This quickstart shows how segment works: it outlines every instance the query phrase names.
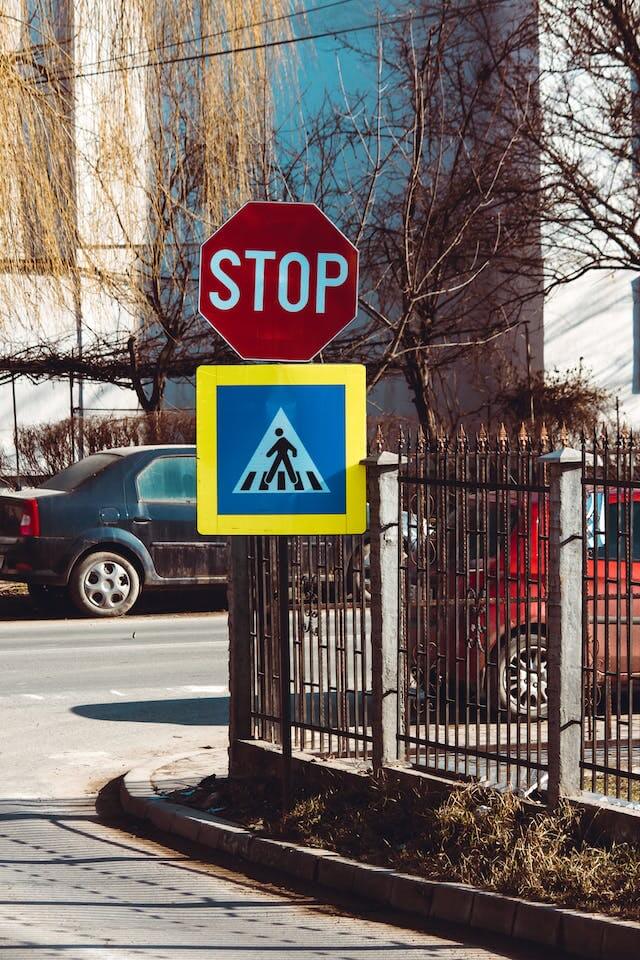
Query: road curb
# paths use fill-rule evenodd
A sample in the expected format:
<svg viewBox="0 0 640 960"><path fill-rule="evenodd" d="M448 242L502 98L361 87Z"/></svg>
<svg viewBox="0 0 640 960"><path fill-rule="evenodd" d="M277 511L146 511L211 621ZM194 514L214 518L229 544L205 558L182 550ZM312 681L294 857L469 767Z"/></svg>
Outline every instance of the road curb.
<svg viewBox="0 0 640 960"><path fill-rule="evenodd" d="M458 883L428 880L352 860L333 852L260 837L230 821L164 800L155 793L151 781L157 767L148 766L130 771L122 780L121 801L125 811L135 818L149 821L160 830L180 836L206 847L342 893L353 894L420 918L451 922L560 950L584 958L595 960L637 960L640 955L640 924L524 900ZM184 759L182 754L165 762Z"/></svg>

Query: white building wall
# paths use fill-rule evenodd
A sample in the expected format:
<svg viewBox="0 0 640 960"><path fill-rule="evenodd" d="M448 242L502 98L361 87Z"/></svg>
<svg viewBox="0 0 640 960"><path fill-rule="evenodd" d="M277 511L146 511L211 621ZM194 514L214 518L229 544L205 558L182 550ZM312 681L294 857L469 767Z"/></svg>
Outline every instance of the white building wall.
<svg viewBox="0 0 640 960"><path fill-rule="evenodd" d="M578 280L557 288L546 301L544 323L546 369L568 370L581 362L586 371L590 372L598 385L610 390L613 396L619 398L621 413L632 427L640 427L640 279L631 271L612 271L593 271Z"/></svg>
<svg viewBox="0 0 640 960"><path fill-rule="evenodd" d="M12 315L0 330L0 351L5 354L20 354L32 346L39 354L50 350L69 351L76 348L77 336L73 291L70 284L64 291L48 277L0 274L0 303L12 302ZM16 381L16 398L19 427L54 422L69 416L71 403L68 379L32 381L20 376ZM83 322L83 336L86 347L107 335L129 331L135 324L135 319L94 283L86 281L81 285L80 303ZM98 411L136 410L138 406L135 391L108 384L84 383L83 405L88 415ZM0 383L0 449L6 453L14 454L12 382L6 380ZM78 404L78 387L74 391L74 404Z"/></svg>
<svg viewBox="0 0 640 960"><path fill-rule="evenodd" d="M148 132L146 127L145 70L77 78L75 82L75 168L78 205L78 236L88 255L78 261L88 272L75 291L72 278L64 283L42 275L0 273L0 354L19 353L30 347L68 352L77 348L79 313L84 349L120 333L124 337L138 325L134 297L118 296L117 300L90 275L96 267L110 273L132 274L135 246L143 242L147 223ZM100 70L95 64L113 54L110 32L122 10L122 0L70 0L70 33L72 37L76 72ZM23 376L15 381L19 426L54 422L70 415L71 402L68 379L33 382ZM87 415L101 411L132 411L138 408L135 392L119 386L84 382L82 403ZM13 455L13 410L11 381L0 382L0 449ZM19 25L13 31L4 27L0 37L2 52L18 49L24 40ZM118 155L111 148L114 138L109 125L118 123L129 134ZM21 244L15 230L2 233L2 243ZM139 0L130 0L127 11L130 24L134 22ZM136 50L144 47L143 39L133 35L131 43ZM13 1L17 23L23 10L19 0ZM76 385L73 403L78 404L79 393Z"/></svg>
<svg viewBox="0 0 640 960"><path fill-rule="evenodd" d="M631 426L640 428L640 278L634 271L619 269L597 269L556 288L546 299L544 311L544 369L565 371L582 363L585 372L592 374L595 382L619 400L621 414ZM543 32L540 36L540 59L543 78L541 92L543 103L547 96L559 96L562 104L566 93L557 79L566 74L571 80L567 108L586 129L607 128L601 116L613 91L604 85L602 69L597 80L585 69L578 70L569 57L561 39L552 39ZM610 154L603 150L600 156L593 146L562 139L550 120L545 134L552 142L556 137L560 152L572 156L576 163L588 165L589 175L600 186L603 196L609 196L614 204L624 204L625 188L630 172L629 165L621 162L614 166ZM608 253L615 257L617 250L604 233L599 238L594 231L587 232L583 249L573 234L569 240L561 228L542 233L549 276L570 275L593 259L594 249L599 250L603 264ZM606 77L612 88L632 85L631 73L612 59ZM571 7L567 2L566 15L571 17ZM561 258L554 253L561 249Z"/></svg>

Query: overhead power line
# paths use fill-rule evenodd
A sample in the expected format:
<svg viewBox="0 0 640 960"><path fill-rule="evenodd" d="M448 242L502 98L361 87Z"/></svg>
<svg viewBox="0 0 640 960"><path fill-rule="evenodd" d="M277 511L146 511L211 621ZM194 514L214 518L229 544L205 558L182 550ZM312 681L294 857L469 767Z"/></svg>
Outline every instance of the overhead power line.
<svg viewBox="0 0 640 960"><path fill-rule="evenodd" d="M202 42L278 22L287 21L303 16L310 15L329 9L356 2L356 0L331 0L331 2L312 7L306 7L290 13L252 22L211 33L169 42L144 49L120 54L83 64L83 70L89 67L99 66L118 61L151 54L158 51Z"/></svg>
<svg viewBox="0 0 640 960"><path fill-rule="evenodd" d="M428 12L423 14L412 14L383 20L379 20L340 29L330 30L294 37L262 42L236 47L203 52L165 59L159 59L139 64L133 64L93 71L81 71L71 74L62 74L47 78L37 78L36 83L47 83L54 79L81 79L121 72L127 72L159 66L169 65L263 50L315 40L330 38L372 30L382 27L396 25L429 18Z"/></svg>

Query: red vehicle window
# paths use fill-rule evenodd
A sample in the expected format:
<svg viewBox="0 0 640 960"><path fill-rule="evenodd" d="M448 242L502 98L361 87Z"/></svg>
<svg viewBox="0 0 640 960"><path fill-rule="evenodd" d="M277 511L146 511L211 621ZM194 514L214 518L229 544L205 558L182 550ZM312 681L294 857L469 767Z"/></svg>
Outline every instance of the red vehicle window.
<svg viewBox="0 0 640 960"><path fill-rule="evenodd" d="M468 550L470 560L482 560L485 555L489 558L496 558L498 551L498 543L503 553L505 549L505 540L518 525L519 517L518 506L512 505L508 508L508 515L505 522L505 511L503 505L493 502L488 504L487 516L485 521L479 508L477 515L474 506L469 509Z"/></svg>
<svg viewBox="0 0 640 960"><path fill-rule="evenodd" d="M626 541L627 536L631 534L631 560L640 561L640 502L633 502L631 518L627 515L628 504L612 502L607 505L605 519L605 535L597 550L597 559L624 560L627 554Z"/></svg>

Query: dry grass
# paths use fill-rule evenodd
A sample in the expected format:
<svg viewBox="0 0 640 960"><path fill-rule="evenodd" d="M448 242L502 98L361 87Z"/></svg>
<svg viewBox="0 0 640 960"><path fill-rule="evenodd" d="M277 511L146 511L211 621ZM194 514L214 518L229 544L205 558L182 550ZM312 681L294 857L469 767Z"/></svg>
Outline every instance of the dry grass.
<svg viewBox="0 0 640 960"><path fill-rule="evenodd" d="M594 792L601 794L608 797L619 797L624 800L636 803L640 803L640 782L634 780L630 781L630 795L628 789L628 783L627 779L618 779L614 776L610 776L606 782L604 776L599 775L596 779ZM585 790L591 790L591 779L587 778L585 784Z"/></svg>
<svg viewBox="0 0 640 960"><path fill-rule="evenodd" d="M26 584L22 583L16 583L8 581L0 581L0 598L19 596L27 596L28 592Z"/></svg>
<svg viewBox="0 0 640 960"><path fill-rule="evenodd" d="M610 844L598 836L597 820L583 818L566 804L554 813L526 804L514 794L501 795L478 787L458 789L447 797L420 786L410 793L370 782L357 789L343 788L299 796L288 816L282 822L273 799L279 796L278 783L251 781L226 788L226 814L263 833L329 849L357 859L394 868L431 879L462 882L511 895L640 920L640 848L627 844Z"/></svg>

